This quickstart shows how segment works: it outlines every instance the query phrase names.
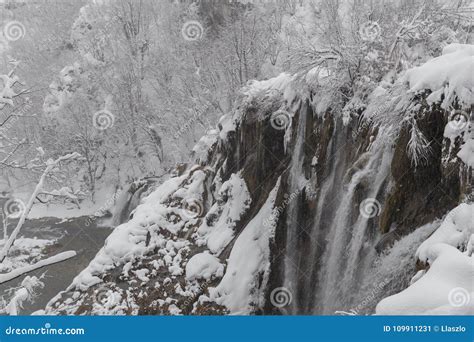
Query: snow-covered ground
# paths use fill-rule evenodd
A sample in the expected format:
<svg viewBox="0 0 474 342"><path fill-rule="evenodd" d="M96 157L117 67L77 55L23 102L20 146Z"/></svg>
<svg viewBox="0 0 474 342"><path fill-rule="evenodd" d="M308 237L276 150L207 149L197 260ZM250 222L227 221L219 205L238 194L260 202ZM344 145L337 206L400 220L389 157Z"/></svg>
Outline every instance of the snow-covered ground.
<svg viewBox="0 0 474 342"><path fill-rule="evenodd" d="M472 247L474 240L474 204L462 203L447 214L441 226L425 241L420 245L415 255L418 261L425 265L413 278L410 286L402 292L384 299L377 305L376 314L437 314L442 315L463 314L474 315L474 262ZM432 91L426 100L434 104L438 103L450 113L450 118L444 129L444 137L449 140L449 156L457 145L461 146L456 156L472 171L474 152L472 148L474 126L471 113L473 102L474 78L470 72L474 64L474 46L466 44L449 44L443 50L442 55L429 61L421 66L407 71L404 80L408 82L411 92ZM459 103L461 109L453 110L454 103ZM456 158L452 156L449 162L454 162Z"/></svg>
<svg viewBox="0 0 474 342"><path fill-rule="evenodd" d="M259 210L237 235L235 229L240 219L253 208L249 190L240 171L232 173L224 183L211 166L194 165L181 175L170 178L148 195L136 209L132 219L116 228L89 266L77 276L67 290L74 295L63 303L57 302L63 294L51 301L48 311L56 307L67 310L78 308L85 299L81 295L102 286L114 287L104 279L106 274L117 268L130 282L148 286L156 280L157 274L166 270L170 276L155 283L155 288L176 284L173 295L166 291L167 297L158 300L159 305L166 305L166 313L177 314L183 312L176 305L180 297L197 299L193 311L200 305L214 303L234 314L248 314L265 302L263 289L267 286L271 264L270 249L276 222L267 219L272 216L279 187L279 180ZM400 293L382 300L377 307L377 314L467 313L471 306L449 306L450 290L463 287L471 297L472 257L466 246L473 231L474 208L472 204L463 203L448 214L438 230L419 247L415 257L427 267L415 276L410 287ZM453 106L457 98L464 104L470 101L469 93L474 81L446 61L459 60L460 66L472 63L472 48L459 44L446 46L443 55L407 72L400 82L408 84L400 90L408 99L411 93L420 93L428 89L434 94L445 93L443 106ZM291 77L285 73L271 80L251 83L243 91L245 104L262 95L269 102L273 97L282 95L290 103L296 95L291 90ZM228 124L229 116L223 119L226 123L198 142L196 158L200 164L208 159L209 152L227 141L227 136L237 128L236 122L243 119L241 111L236 111L233 124ZM137 302L127 293L117 289L110 290L113 300L93 304L92 313L124 313L132 307L136 310ZM459 130L449 121L443 134L449 139L466 139L469 128L468 123ZM154 253L159 257L150 263L153 267L145 267L139 262ZM286 127L285 142L291 142L291 127ZM232 246L227 257L222 259L223 252ZM428 100L438 103L439 99L432 96ZM206 282L205 291L200 291L202 282ZM218 279L216 284L207 284Z"/></svg>
<svg viewBox="0 0 474 342"><path fill-rule="evenodd" d="M49 302L41 313L54 314L321 314L345 312L377 314L473 314L474 184L474 101L472 4L466 0L449 2L415 0L406 2L343 1L225 2L215 7L200 1L132 2L123 7L112 2L89 0L79 3L72 0L52 17L50 4L8 6L18 30L29 32L9 41L6 29L0 31L0 111L0 196L14 206L16 216L2 207L2 218L9 217L9 229L17 226L7 241L0 241L0 283L18 284L7 313L14 314L45 280L37 273L20 280L18 274L64 261L69 273L61 268L47 288ZM139 29L122 23L135 14L139 19ZM278 289L288 301L284 306L273 300ZM42 49L44 37L54 31L56 39ZM54 225L62 235L41 235ZM196 36L187 36L187 24L193 24ZM96 229L99 223L114 229Z"/></svg>
<svg viewBox="0 0 474 342"><path fill-rule="evenodd" d="M398 294L385 298L377 305L376 313L382 315L474 315L474 258L473 254L474 236L474 204L467 204L463 203L448 213L440 227L426 240L420 245L416 253L417 259L426 264L426 268L418 272L414 277L409 287Z"/></svg>

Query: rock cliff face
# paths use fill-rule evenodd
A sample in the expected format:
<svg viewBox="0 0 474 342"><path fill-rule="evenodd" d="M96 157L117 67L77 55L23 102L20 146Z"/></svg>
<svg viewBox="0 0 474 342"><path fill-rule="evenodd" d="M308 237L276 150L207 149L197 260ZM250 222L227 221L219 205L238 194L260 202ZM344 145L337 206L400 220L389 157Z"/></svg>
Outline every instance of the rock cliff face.
<svg viewBox="0 0 474 342"><path fill-rule="evenodd" d="M419 92L404 102L374 109L373 103L348 113L341 112L344 104L321 106L322 92L309 89L290 76L285 74L268 81L256 82L245 88L235 113L222 118L217 128L202 139L194 150L197 162L165 182L143 200L130 221L116 228L94 260L74 281L69 288L50 302L45 312L63 314L331 314L341 310L370 314L381 299L407 287L417 268L415 250L439 225L439 219L460 203L472 201L473 169L458 157L461 146L472 131L472 111L455 102L449 111L442 108L441 102L426 101L432 91ZM445 133L454 112L463 114L463 133L451 139ZM391 120L379 122L376 116L366 114L382 110ZM390 97L404 97L408 90L401 85ZM413 147L414 141L421 133L427 143Z"/></svg>

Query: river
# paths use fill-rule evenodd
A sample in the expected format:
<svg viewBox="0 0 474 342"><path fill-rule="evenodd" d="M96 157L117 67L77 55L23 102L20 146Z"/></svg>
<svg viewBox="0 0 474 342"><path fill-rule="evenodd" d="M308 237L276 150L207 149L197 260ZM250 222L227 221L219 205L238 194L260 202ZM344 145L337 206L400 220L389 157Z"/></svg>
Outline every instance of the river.
<svg viewBox="0 0 474 342"><path fill-rule="evenodd" d="M40 239L57 239L56 244L46 247L44 258L55 255L61 252L69 250L73 250L77 252L76 256L68 260L41 268L23 275L8 282L0 284L0 296L4 296L5 300L10 297L6 291L11 288L19 286L26 276L39 276L44 273L46 274L43 280L45 287L37 291L38 296L35 299L33 303L27 302L23 303L23 308L19 310L21 315L28 315L35 311L43 309L49 300L69 285L77 274L88 265L97 252L103 245L106 238L112 232L111 228L99 226L97 221L90 221L88 217L82 217L67 219L50 218L45 218L30 220L26 221L20 232L19 236L30 238L36 237ZM9 233L14 227L14 221L9 226Z"/></svg>

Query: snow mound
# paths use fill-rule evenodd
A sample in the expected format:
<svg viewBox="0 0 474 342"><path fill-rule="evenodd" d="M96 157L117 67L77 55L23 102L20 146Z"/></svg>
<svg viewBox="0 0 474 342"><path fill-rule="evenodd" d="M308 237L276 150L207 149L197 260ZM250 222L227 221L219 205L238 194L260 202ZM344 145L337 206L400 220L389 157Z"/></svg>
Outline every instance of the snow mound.
<svg viewBox="0 0 474 342"><path fill-rule="evenodd" d="M474 279L473 258L466 255L455 248L446 244L436 244L430 246L427 251L430 256L434 259L429 270L409 287L403 291L395 295L383 299L376 307L376 314L381 315L474 315L474 292L472 279Z"/></svg>
<svg viewBox="0 0 474 342"><path fill-rule="evenodd" d="M297 93L293 85L296 75L291 75L287 73L282 73L271 79L259 81L254 80L248 82L241 92L243 96L241 103L240 109L253 107L259 109L251 115L254 116L256 120L261 121L267 117L271 113L282 111L288 120L293 114L296 109L295 105L299 102L294 100L297 98ZM239 121L242 119L242 110L237 110L234 116L234 120Z"/></svg>
<svg viewBox="0 0 474 342"><path fill-rule="evenodd" d="M212 150L213 146L217 143L218 139L218 134L217 130L209 130L198 142L192 149L193 156L194 156L198 163L202 163L202 164L206 162L209 154Z"/></svg>
<svg viewBox="0 0 474 342"><path fill-rule="evenodd" d="M218 277L222 277L224 273L224 266L220 262L218 258L212 255L207 252L203 252L195 255L189 260L186 266L186 280L191 281L198 279L203 279L208 280L214 276Z"/></svg>
<svg viewBox="0 0 474 342"><path fill-rule="evenodd" d="M424 90L431 90L432 94L427 99L429 103L434 103L439 101L444 94L444 99L441 105L446 109L452 105L456 98L458 99L463 108L469 108L473 102L473 97L474 79L472 76L474 64L474 45L462 44L450 44L443 49L442 55L430 60L421 66L410 69L406 73L403 80L409 84L410 92L416 92Z"/></svg>
<svg viewBox="0 0 474 342"><path fill-rule="evenodd" d="M281 74L273 78L266 80L259 81L255 80L249 81L246 87L242 91L244 95L250 97L254 97L259 95L263 92L274 91L283 93L285 95L284 98L290 102L294 96L293 92L289 86L294 79L294 77L287 73L281 73Z"/></svg>
<svg viewBox="0 0 474 342"><path fill-rule="evenodd" d="M69 289L74 288L84 290L102 281L100 275L118 265L123 264L147 253L153 251L154 248L163 244L165 239L158 233L165 230L174 235L181 231L189 221L196 219L183 207L179 199L196 196L202 186L204 172L200 170L194 170L192 176L186 175L169 179L143 200L142 204L137 207L131 220L117 227L107 239L104 245L87 267L73 281ZM169 203L170 198L174 199L172 204L177 206L172 208ZM147 236L150 240L147 244Z"/></svg>
<svg viewBox="0 0 474 342"><path fill-rule="evenodd" d="M274 235L275 224L269 226L263 224L272 214L280 183L280 178L276 185L269 195L267 200L258 213L249 223L238 237L230 254L226 273L219 284L216 288L209 288L209 293L212 300L219 304L227 307L232 314L247 314L251 312L253 305L263 303L262 292L257 290L265 288L268 280L270 265L270 242Z"/></svg>
<svg viewBox="0 0 474 342"><path fill-rule="evenodd" d="M426 240L421 244L416 253L416 257L420 260L431 264L432 260L429 259L431 246L439 243L443 243L455 247L460 247L466 244L471 234L474 234L474 204L469 204L463 203L448 213L448 214L439 228Z"/></svg>
<svg viewBox="0 0 474 342"><path fill-rule="evenodd" d="M427 271L419 272L413 277L410 286L401 292L386 298L379 302L376 308L376 314L383 315L474 315L474 274L472 250L474 227L474 204L463 203L448 213L440 227L426 240L420 245L416 253L418 259L429 264Z"/></svg>
<svg viewBox="0 0 474 342"><path fill-rule="evenodd" d="M245 182L238 174L232 174L229 180L223 183L219 191L216 202L210 209L207 214L202 225L199 228L195 237L198 245L207 245L211 252L217 254L221 252L234 237L234 227L249 207L251 202L251 198Z"/></svg>

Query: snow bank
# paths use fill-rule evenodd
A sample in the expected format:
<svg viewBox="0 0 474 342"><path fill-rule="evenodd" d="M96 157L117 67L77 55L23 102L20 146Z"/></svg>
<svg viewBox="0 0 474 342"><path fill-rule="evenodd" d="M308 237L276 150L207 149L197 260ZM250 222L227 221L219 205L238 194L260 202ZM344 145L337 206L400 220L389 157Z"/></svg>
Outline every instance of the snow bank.
<svg viewBox="0 0 474 342"><path fill-rule="evenodd" d="M270 242L274 235L275 224L269 226L263 224L272 214L281 179L279 179L276 186L271 192L267 200L258 213L245 228L236 241L230 255L226 272L219 285L215 288L209 288L210 298L219 304L225 306L234 314L247 314L251 312L252 306L263 301L259 289L265 288L268 279L270 264ZM260 276L263 280L259 283Z"/></svg>
<svg viewBox="0 0 474 342"><path fill-rule="evenodd" d="M268 116L274 114L282 122L277 124L282 126L288 131L291 125L291 118L296 110L296 107L299 102L295 101L297 94L293 82L296 76L286 73L283 73L271 79L259 81L254 80L248 82L241 92L243 96L240 108L257 107L258 111L250 115L255 116L252 120L262 121ZM240 121L244 112L248 115L248 111L237 110L234 115L234 120Z"/></svg>
<svg viewBox="0 0 474 342"><path fill-rule="evenodd" d="M124 263L144 254L148 251L153 249L159 242L159 238L154 235L155 238L154 243L147 246L146 242L147 236L150 232L155 232L161 228L169 231L170 233L175 234L183 228L186 221L177 219L173 220L173 210L167 207L166 201L179 189L184 192L195 184L191 181L187 188L179 186L185 181L188 174L182 176L169 179L143 200L143 203L136 208L133 218L129 221L115 228L111 235L107 238L104 245L87 267L75 278L69 288L76 288L84 290L102 281L98 276L120 264ZM181 212L185 210L176 207L176 212ZM201 171L195 171L196 177ZM180 216L185 217L184 213Z"/></svg>
<svg viewBox="0 0 474 342"><path fill-rule="evenodd" d="M428 252L434 259L429 270L424 275L403 291L395 295L383 299L376 307L376 314L381 315L474 315L474 298L473 281L474 277L473 258L469 257L453 247L446 244L436 244L429 247Z"/></svg>
<svg viewBox="0 0 474 342"><path fill-rule="evenodd" d="M212 255L207 252L203 252L195 255L189 260L186 266L186 280L191 281L198 279L202 279L209 280L212 276L221 277L224 273L224 266L220 262L218 258Z"/></svg>
<svg viewBox="0 0 474 342"><path fill-rule="evenodd" d="M462 44L450 44L443 49L442 55L429 61L422 65L411 69L407 71L403 79L409 86L411 92L416 92L427 89L433 92L427 99L429 103L434 103L439 101L444 94L445 97L442 103L442 107L446 109L451 106L455 99L458 99L463 108L470 108L473 101L473 97L474 79L472 75L474 64L474 45Z"/></svg>
<svg viewBox="0 0 474 342"><path fill-rule="evenodd" d="M22 237L15 240L13 249L17 251L25 251L37 248L43 248L54 243L55 241L56 240L39 239L35 237L33 238L28 238ZM4 241L2 238L0 241L0 246L4 246Z"/></svg>
<svg viewBox="0 0 474 342"><path fill-rule="evenodd" d="M239 174L232 174L229 180L223 183L219 191L217 200L207 213L203 223L199 228L195 237L198 245L202 245L206 244L212 253L219 254L234 237L234 228L236 224L249 207L251 202L251 198L245 182Z"/></svg>
<svg viewBox="0 0 474 342"><path fill-rule="evenodd" d="M451 211L446 217L441 225L417 250L416 255L420 260L429 263L429 269L425 272L417 273L413 278L409 287L402 292L386 298L379 302L376 308L376 314L387 315L474 315L474 273L472 252L467 245L472 244L472 235L474 231L474 204L463 203ZM455 247L461 248L464 252Z"/></svg>
<svg viewBox="0 0 474 342"><path fill-rule="evenodd" d="M206 163L209 153L218 140L219 135L217 130L213 129L208 131L205 135L203 135L196 145L193 147L192 151L193 155L198 163Z"/></svg>
<svg viewBox="0 0 474 342"><path fill-rule="evenodd" d="M290 83L294 80L294 77L287 73L283 73L273 78L261 81L253 80L249 81L248 85L243 89L242 93L246 96L251 98L259 95L263 92L272 91L280 92L284 94L284 99L290 102L294 97L294 91L289 87Z"/></svg>
<svg viewBox="0 0 474 342"><path fill-rule="evenodd" d="M455 247L460 247L466 244L471 234L474 234L474 204L469 204L463 203L449 212L440 227L426 240L421 244L416 253L416 257L421 261L431 263L430 257L430 247L436 244L443 243Z"/></svg>

